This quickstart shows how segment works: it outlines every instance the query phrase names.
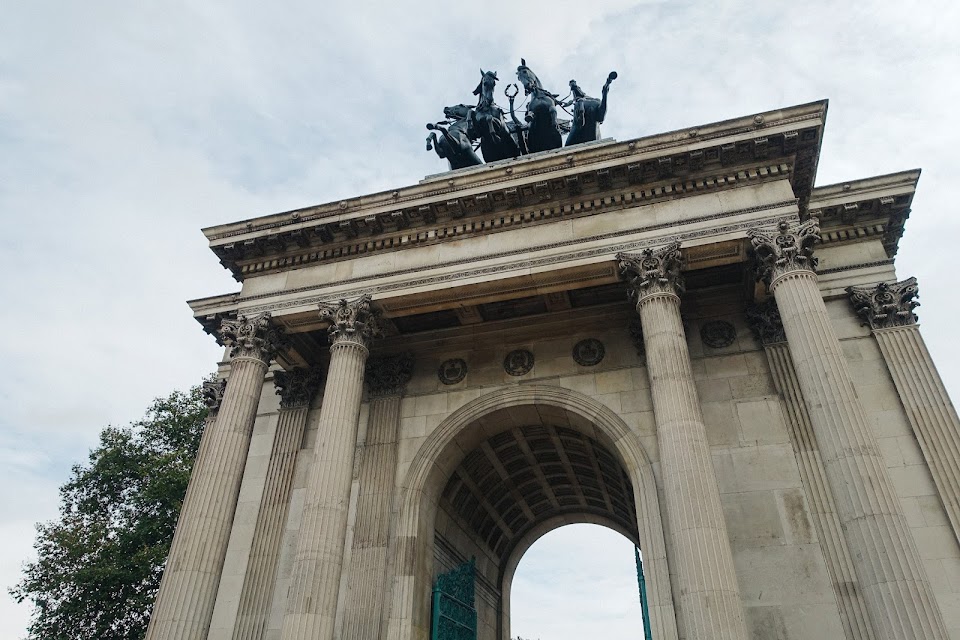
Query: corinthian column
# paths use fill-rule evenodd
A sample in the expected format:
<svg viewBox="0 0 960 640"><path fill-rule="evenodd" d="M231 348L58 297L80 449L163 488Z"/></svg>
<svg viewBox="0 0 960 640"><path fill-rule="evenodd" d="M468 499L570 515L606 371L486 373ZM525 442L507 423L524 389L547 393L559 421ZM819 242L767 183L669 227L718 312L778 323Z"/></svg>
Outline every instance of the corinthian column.
<svg viewBox="0 0 960 640"><path fill-rule="evenodd" d="M748 307L746 315L751 328L764 347L774 382L784 404L792 443L820 544L838 603L846 638L853 640L872 640L877 637L872 627L858 582L832 494L829 488L826 473L807 410L805 406L775 300L769 298L762 303Z"/></svg>
<svg viewBox="0 0 960 640"><path fill-rule="evenodd" d="M305 501L287 606L281 637L285 640L330 640L334 637L338 591L342 567L359 413L363 389L364 368L369 352L369 343L379 332L377 317L368 295L351 302L342 299L337 306L321 306L320 318L330 322L331 357L319 422L314 458L307 485Z"/></svg>
<svg viewBox="0 0 960 640"><path fill-rule="evenodd" d="M805 403L873 626L880 637L894 639L938 639L948 637L915 545L875 439L869 429L838 340L834 332L819 290L812 251L820 236L816 218L794 226L782 221L776 230L749 230L761 275L775 297Z"/></svg>
<svg viewBox="0 0 960 640"><path fill-rule="evenodd" d="M913 309L920 304L915 301L918 291L916 278L891 284L883 283L867 287L851 287L847 289L850 299L865 325L870 326L878 343L936 486L956 538L960 541L960 421L922 338Z"/></svg>
<svg viewBox="0 0 960 640"><path fill-rule="evenodd" d="M287 516L297 455L300 450L310 404L322 381L320 369L297 369L289 371L275 371L274 376L276 391L281 397L278 423L268 465L267 473L239 603L238 617L233 636L234 640L260 640L263 636L273 594L283 529Z"/></svg>
<svg viewBox="0 0 960 640"><path fill-rule="evenodd" d="M207 636L236 507L264 376L270 361L282 344L282 330L272 325L269 312L249 318L241 316L234 320L224 320L219 331L220 341L231 348L230 376L215 420L207 424L181 512L147 634L148 640L203 640ZM216 398L216 390L210 389L206 396Z"/></svg>
<svg viewBox="0 0 960 640"><path fill-rule="evenodd" d="M386 588L390 519L397 461L397 433L400 421L400 401L404 388L412 376L413 358L410 353L372 358L366 367L366 382L371 396L368 426L359 461L359 489L355 527L347 579L347 592L341 599L344 606L342 628L338 636L341 640L376 640L380 635Z"/></svg>
<svg viewBox="0 0 960 640"><path fill-rule="evenodd" d="M696 390L679 308L683 282L681 274L682 260L678 242L656 251L646 250L638 255L618 254L621 276L628 281L629 292L640 316L656 421L669 530L674 542L680 613L688 640L743 640L747 637L737 580L700 405Z"/></svg>

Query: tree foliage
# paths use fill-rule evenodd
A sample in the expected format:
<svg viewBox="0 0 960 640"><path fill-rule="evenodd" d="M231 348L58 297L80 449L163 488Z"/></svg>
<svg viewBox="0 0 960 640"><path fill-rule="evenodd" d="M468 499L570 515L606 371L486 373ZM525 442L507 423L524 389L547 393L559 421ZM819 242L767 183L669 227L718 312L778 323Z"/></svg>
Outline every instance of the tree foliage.
<svg viewBox="0 0 960 640"><path fill-rule="evenodd" d="M34 546L38 560L24 565L24 579L9 591L18 602L29 601L35 606L28 632L30 640L75 639L133 640L143 638L170 546L207 413L198 386L186 393L178 392L155 400L142 420L124 428L108 427L101 432L99 445L91 451L87 464L74 466L69 481L61 487L60 519L37 525L38 534Z"/></svg>

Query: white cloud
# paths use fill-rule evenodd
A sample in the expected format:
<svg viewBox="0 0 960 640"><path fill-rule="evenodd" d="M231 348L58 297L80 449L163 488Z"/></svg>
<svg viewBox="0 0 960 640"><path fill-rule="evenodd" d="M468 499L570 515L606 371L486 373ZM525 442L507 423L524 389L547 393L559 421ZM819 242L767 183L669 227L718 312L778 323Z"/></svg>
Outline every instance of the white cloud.
<svg viewBox="0 0 960 640"><path fill-rule="evenodd" d="M959 224L952 195L959 133L951 124L959 96L960 53L954 38L960 5L936 0L905 10L901 3L884 3L602 2L373 3L139 2L62 3L40 0L6 6L0 28L0 323L0 447L24 455L16 471L0 464L0 481L6 488L27 481L43 493L27 511L19 500L5 503L4 522L37 521L55 516L55 486L66 478L70 461L82 460L103 425L136 420L153 396L194 384L213 368L221 352L193 321L184 300L237 289L203 242L200 227L411 183L445 166L424 148L425 122L440 117L442 105L468 101L481 67L496 69L505 84L523 55L555 92L572 77L595 93L611 68L621 74L611 90L606 135L624 139L827 97L831 102L818 180L824 184L921 166L924 172L898 260L899 274L920 278L923 331L950 391L960 391L960 346L949 326L956 311L950 258ZM26 611L0 600L0 636L13 637L24 629ZM33 533L20 525L0 531L0 548L26 553ZM16 567L0 559L0 585L18 580Z"/></svg>

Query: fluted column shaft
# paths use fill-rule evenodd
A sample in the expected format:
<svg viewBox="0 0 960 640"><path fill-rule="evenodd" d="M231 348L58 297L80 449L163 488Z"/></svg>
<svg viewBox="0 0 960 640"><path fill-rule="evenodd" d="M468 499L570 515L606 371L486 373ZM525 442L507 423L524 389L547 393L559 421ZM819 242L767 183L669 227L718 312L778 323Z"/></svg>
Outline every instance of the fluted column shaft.
<svg viewBox="0 0 960 640"><path fill-rule="evenodd" d="M307 482L305 502L281 637L285 640L330 640L334 637L339 586L342 568L360 407L362 398L365 363L369 354L367 343L378 331L376 316L368 295L353 302L341 301L337 306L321 306L321 318L330 321L331 355L320 415L313 463Z"/></svg>
<svg viewBox="0 0 960 640"><path fill-rule="evenodd" d="M371 400L367 438L361 454L359 479L360 487L357 505L356 528L354 533L341 640L375 640L380 637L387 572L386 564L391 510L397 459L397 431L400 419L400 395L389 395Z"/></svg>
<svg viewBox="0 0 960 640"><path fill-rule="evenodd" d="M875 329L874 333L893 379L936 486L956 538L960 541L960 420L932 360L917 326L913 324L907 326Z"/></svg>
<svg viewBox="0 0 960 640"><path fill-rule="evenodd" d="M637 305L642 324L660 452L664 492L670 530L674 543L679 592L679 606L688 640L746 639L746 633L738 585L705 428L697 395L679 308L679 297L671 293L655 293L640 298Z"/></svg>
<svg viewBox="0 0 960 640"><path fill-rule="evenodd" d="M799 465L800 475L810 503L812 519L816 528L825 560L837 598L846 638L853 640L871 640L876 637L871 625L863 597L859 590L852 559L849 552L813 430L803 399L788 347L785 341L764 345L774 382L785 405L792 442Z"/></svg>
<svg viewBox="0 0 960 640"><path fill-rule="evenodd" d="M838 340L834 332L813 270L802 267L780 269L769 285L776 299L800 386L843 526L874 629L880 637L894 639L946 639L946 632L918 553L874 437L869 429Z"/></svg>
<svg viewBox="0 0 960 640"><path fill-rule="evenodd" d="M238 498L262 385L267 368L267 360L258 357L240 356L232 359L229 381L216 419L207 425L178 522L160 589L147 633L148 640L203 640L207 636Z"/></svg>

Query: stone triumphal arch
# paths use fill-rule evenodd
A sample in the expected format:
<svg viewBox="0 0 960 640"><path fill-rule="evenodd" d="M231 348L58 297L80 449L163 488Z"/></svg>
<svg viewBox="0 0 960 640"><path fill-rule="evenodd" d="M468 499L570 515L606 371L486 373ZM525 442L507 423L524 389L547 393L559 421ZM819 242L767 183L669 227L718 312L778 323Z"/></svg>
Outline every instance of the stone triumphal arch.
<svg viewBox="0 0 960 640"><path fill-rule="evenodd" d="M960 638L960 423L921 338L915 314L917 282L896 273L894 260L920 174L915 170L824 186L814 186L827 105L819 102L632 140L589 142L429 176L413 186L204 229L212 250L241 284L240 291L190 302L195 318L226 348L219 381L205 386L211 410L148 632L150 640L509 638L510 585L521 555L542 534L570 522L596 522L624 534L642 549L650 638L661 639Z"/></svg>

